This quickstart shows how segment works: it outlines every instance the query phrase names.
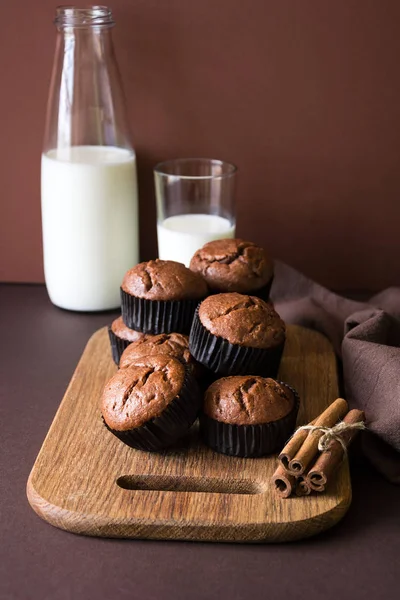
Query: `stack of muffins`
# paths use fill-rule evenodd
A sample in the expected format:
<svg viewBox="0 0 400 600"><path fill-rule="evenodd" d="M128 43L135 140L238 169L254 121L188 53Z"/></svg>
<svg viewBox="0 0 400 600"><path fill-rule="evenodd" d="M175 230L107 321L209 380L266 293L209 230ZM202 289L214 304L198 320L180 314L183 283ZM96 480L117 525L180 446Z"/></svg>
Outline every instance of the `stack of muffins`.
<svg viewBox="0 0 400 600"><path fill-rule="evenodd" d="M112 355L120 369L106 385L102 396L102 415L106 427L123 442L137 449L156 451L169 447L186 434L198 417L203 441L214 450L235 456L256 457L275 452L285 443L295 426L299 403L298 395L289 385L275 380L285 344L285 324L268 301L273 275L273 264L263 249L252 243L237 239L225 239L208 243L195 253L188 269L183 264L172 261L154 260L139 264L126 273L121 286L121 317L113 322L109 330Z"/></svg>

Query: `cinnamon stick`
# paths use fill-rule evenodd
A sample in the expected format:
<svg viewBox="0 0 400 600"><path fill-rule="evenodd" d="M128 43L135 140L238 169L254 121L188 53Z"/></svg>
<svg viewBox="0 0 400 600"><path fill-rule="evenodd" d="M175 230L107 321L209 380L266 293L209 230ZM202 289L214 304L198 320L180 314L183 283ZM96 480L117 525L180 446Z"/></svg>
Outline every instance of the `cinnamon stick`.
<svg viewBox="0 0 400 600"><path fill-rule="evenodd" d="M305 440L292 460L290 460L288 467L288 471L291 475L298 476L303 474L312 463L318 451L318 443L320 438L324 432L317 430L309 431ZM315 421L314 426L331 427L336 424L338 420L344 416L348 410L348 405L345 399L337 398Z"/></svg>
<svg viewBox="0 0 400 600"><path fill-rule="evenodd" d="M295 491L297 496L303 496L308 495L311 493L312 489L307 478L301 475L297 479L297 485Z"/></svg>
<svg viewBox="0 0 400 600"><path fill-rule="evenodd" d="M272 483L274 487L275 492L282 498L288 498L292 493L296 485L296 478L288 473L280 464L276 470L272 477Z"/></svg>
<svg viewBox="0 0 400 600"><path fill-rule="evenodd" d="M293 459L307 437L309 432L306 430L302 430L295 433L285 446L280 454L278 458L283 468L287 471L289 468L289 462ZM309 425L315 425L316 418L309 423Z"/></svg>
<svg viewBox="0 0 400 600"><path fill-rule="evenodd" d="M315 491L321 493L326 490L325 489L325 485L319 483L318 478L316 480L312 479L310 480L309 476L307 474L306 478L307 484L310 488L310 490Z"/></svg>
<svg viewBox="0 0 400 600"><path fill-rule="evenodd" d="M310 470L307 476L308 483L312 489L321 492L325 490L334 471L343 460L344 450L340 442L336 440L332 440L325 451L321 453L314 465ZM343 419L343 422L347 424L354 424L360 422L364 422L365 418L364 412L353 408ZM350 429L339 434L346 447L350 444L352 440L359 431L356 429Z"/></svg>

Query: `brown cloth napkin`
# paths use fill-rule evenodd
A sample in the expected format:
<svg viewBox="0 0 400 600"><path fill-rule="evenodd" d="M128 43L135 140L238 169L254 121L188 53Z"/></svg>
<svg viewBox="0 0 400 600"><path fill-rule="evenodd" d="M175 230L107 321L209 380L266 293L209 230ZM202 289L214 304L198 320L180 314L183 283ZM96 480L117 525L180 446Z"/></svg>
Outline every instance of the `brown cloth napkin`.
<svg viewBox="0 0 400 600"><path fill-rule="evenodd" d="M286 322L300 325L320 331L330 339L338 356L342 359L345 394L351 408L358 408L365 412L368 432L363 433L361 441L363 451L374 466L391 482L400 484L400 288L390 288L363 303L347 299L331 292L285 264L276 261L275 276L271 296L278 312Z"/></svg>

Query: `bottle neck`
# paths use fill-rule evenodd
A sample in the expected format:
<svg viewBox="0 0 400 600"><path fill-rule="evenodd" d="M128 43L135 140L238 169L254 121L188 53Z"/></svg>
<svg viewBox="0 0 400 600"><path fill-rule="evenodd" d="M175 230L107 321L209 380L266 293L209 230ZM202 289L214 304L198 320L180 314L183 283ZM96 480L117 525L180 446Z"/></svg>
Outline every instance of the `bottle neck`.
<svg viewBox="0 0 400 600"><path fill-rule="evenodd" d="M61 6L56 9L55 25L59 31L67 29L82 30L92 30L107 29L114 26L114 24L111 9L106 6L99 5L86 8L79 8L71 6Z"/></svg>
<svg viewBox="0 0 400 600"><path fill-rule="evenodd" d="M66 148L73 146L109 146L126 149L131 149L129 129L127 123L125 104L121 81L112 41L111 28L113 24L111 12L107 7L94 6L88 9L78 9L71 7L61 7L57 9L56 24L58 31L49 96L44 145L44 151Z"/></svg>

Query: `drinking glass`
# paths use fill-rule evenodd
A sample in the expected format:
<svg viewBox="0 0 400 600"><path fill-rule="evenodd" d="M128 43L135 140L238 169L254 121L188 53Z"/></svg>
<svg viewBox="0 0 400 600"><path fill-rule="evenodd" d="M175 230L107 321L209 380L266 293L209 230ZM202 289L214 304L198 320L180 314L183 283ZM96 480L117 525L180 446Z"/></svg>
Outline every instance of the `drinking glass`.
<svg viewBox="0 0 400 600"><path fill-rule="evenodd" d="M181 262L188 266L194 253L207 242L218 239L234 237L236 224L235 211L235 184L237 168L233 164L218 160L201 158L175 159L160 163L154 168L157 210L158 255L161 259Z"/></svg>

